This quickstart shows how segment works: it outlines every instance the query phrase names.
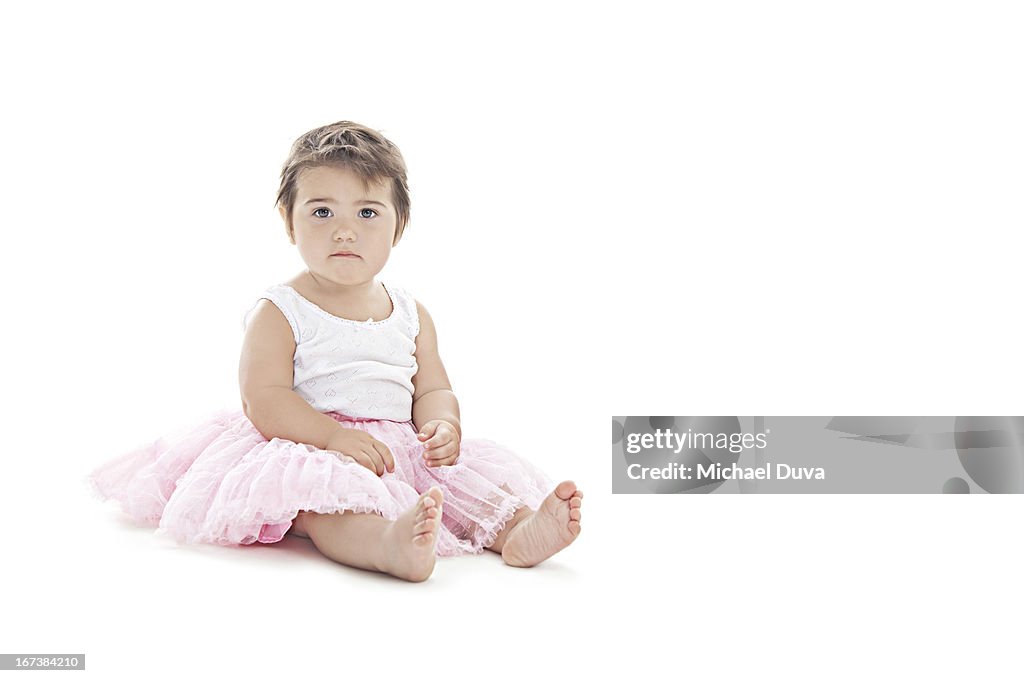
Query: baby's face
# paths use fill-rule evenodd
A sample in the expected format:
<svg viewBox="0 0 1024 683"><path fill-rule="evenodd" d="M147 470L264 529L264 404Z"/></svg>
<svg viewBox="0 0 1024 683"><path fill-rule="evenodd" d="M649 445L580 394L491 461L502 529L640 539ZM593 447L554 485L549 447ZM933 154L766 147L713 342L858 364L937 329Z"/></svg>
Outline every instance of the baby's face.
<svg viewBox="0 0 1024 683"><path fill-rule="evenodd" d="M296 199L293 211L294 242L310 272L337 284L356 285L371 282L388 260L396 232L397 218L388 183L374 185L364 191L362 179L350 170L324 166L305 170L298 176ZM358 257L333 256L340 251L354 252Z"/></svg>

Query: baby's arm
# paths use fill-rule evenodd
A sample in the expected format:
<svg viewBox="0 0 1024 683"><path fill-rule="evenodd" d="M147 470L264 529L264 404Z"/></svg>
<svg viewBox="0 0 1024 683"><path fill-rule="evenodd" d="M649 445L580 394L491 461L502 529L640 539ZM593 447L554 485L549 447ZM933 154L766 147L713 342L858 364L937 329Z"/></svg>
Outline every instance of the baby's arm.
<svg viewBox="0 0 1024 683"><path fill-rule="evenodd" d="M240 359L239 381L244 413L263 436L269 440L276 437L325 449L331 437L341 426L332 418L319 412L293 391L295 342L291 328L283 314L273 303L265 299L259 301L249 318Z"/></svg>
<svg viewBox="0 0 1024 683"><path fill-rule="evenodd" d="M416 302L420 323L420 329L416 341L416 358L418 369L412 380L415 389L413 397L412 411L413 421L419 431L423 426L432 420L443 420L451 423L461 440L462 433L458 401L453 392L438 351L436 330L432 319L422 303Z"/></svg>

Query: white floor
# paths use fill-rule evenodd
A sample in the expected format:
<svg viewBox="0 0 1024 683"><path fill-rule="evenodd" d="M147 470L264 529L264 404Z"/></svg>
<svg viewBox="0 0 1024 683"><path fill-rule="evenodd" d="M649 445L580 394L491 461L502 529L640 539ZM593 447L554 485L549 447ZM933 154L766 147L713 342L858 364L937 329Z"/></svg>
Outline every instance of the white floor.
<svg viewBox="0 0 1024 683"><path fill-rule="evenodd" d="M290 537L275 545L242 547L184 546L130 524L113 504L57 487L62 510L42 508L6 530L3 650L7 652L85 652L87 680L106 681L254 676L261 680L369 676L381 681L422 675L424 680L550 680L570 676L732 680L784 673L789 680L862 680L866 677L981 675L995 681L1016 653L1016 617L1024 606L1018 538L1019 496L612 496L590 487L583 534L572 547L543 565L528 570L507 568L496 554L441 559L428 582L414 584L333 564L304 540ZM29 489L6 482L8 503L27 498Z"/></svg>

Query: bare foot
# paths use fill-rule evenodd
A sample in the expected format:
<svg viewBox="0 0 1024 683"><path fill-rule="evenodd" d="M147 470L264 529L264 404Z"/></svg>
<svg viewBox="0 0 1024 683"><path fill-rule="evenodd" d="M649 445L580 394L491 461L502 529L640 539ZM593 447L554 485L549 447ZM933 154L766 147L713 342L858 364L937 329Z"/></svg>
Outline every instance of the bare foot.
<svg viewBox="0 0 1024 683"><path fill-rule="evenodd" d="M435 564L438 529L441 522L443 495L439 487L433 487L419 497L416 504L405 512L394 521L382 538L384 563L383 571L400 578L415 582L425 581L432 572Z"/></svg>
<svg viewBox="0 0 1024 683"><path fill-rule="evenodd" d="M538 510L517 524L508 535L502 549L502 558L507 564L517 567L531 567L550 557L573 542L581 531L581 502L583 495L572 481L562 481L542 503Z"/></svg>

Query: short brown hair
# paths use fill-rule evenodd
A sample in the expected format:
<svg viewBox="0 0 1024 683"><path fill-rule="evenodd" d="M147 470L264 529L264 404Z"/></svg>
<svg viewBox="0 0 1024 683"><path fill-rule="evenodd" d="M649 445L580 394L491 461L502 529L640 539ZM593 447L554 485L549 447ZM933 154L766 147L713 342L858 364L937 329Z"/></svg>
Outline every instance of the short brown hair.
<svg viewBox="0 0 1024 683"><path fill-rule="evenodd" d="M286 224L289 237L293 235L292 212L296 198L298 177L303 170L323 166L346 168L356 173L363 181L364 187L387 180L391 181L392 199L398 217L394 244L398 242L409 220L410 204L406 166L399 148L377 131L350 121L340 121L308 131L295 141L283 166L276 206L282 206L287 214Z"/></svg>

